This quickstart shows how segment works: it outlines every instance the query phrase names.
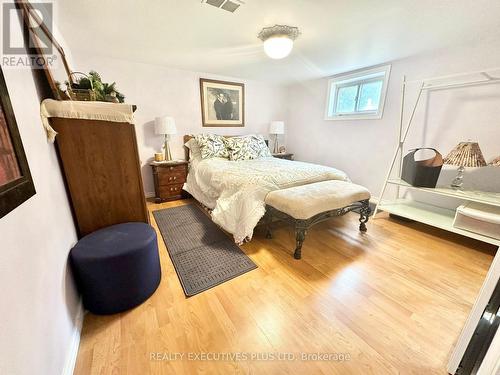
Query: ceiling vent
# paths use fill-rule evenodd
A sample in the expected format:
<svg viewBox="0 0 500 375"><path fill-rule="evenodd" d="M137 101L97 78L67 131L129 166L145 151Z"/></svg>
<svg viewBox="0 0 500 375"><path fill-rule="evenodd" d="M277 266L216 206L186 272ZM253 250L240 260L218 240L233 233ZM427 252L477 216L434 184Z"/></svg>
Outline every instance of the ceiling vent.
<svg viewBox="0 0 500 375"><path fill-rule="evenodd" d="M240 6L244 4L244 2L240 0L202 0L202 2L230 12L232 13L236 11Z"/></svg>

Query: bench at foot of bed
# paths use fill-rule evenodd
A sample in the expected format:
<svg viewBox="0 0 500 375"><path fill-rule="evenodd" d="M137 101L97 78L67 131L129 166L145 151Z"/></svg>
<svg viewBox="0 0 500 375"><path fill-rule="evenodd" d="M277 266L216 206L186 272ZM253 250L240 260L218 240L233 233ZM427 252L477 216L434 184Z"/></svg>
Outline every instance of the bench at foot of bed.
<svg viewBox="0 0 500 375"><path fill-rule="evenodd" d="M368 219L371 212L369 205L370 194L368 190L362 186L342 181L330 180L270 192L267 196L265 202L267 206L267 237L272 238L270 226L274 218L290 222L295 226L296 240L295 259L301 259L302 246L309 228L316 224L332 217L341 216L349 212L359 209L360 216L359 221L359 230L365 232Z"/></svg>

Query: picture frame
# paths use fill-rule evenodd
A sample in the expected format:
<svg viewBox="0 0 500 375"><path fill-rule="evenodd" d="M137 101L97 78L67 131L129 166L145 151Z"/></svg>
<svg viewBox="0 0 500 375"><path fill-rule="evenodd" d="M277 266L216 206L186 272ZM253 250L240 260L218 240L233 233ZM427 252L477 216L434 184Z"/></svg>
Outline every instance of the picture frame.
<svg viewBox="0 0 500 375"><path fill-rule="evenodd" d="M6 215L31 197L36 194L34 185L18 128L8 92L3 72L0 67L0 219Z"/></svg>
<svg viewBox="0 0 500 375"><path fill-rule="evenodd" d="M200 78L200 94L201 100L202 122L202 127L244 127L245 121L245 85L242 83L215 80Z"/></svg>

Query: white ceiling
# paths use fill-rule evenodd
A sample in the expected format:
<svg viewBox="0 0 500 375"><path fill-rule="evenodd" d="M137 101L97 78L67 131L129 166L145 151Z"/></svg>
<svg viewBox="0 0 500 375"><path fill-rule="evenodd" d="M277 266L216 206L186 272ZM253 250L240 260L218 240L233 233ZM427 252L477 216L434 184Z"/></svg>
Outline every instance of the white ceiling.
<svg viewBox="0 0 500 375"><path fill-rule="evenodd" d="M500 35L500 0L249 0L233 14L202 3L198 0L58 0L57 5L56 21L69 47L74 50L138 62L149 63L190 70L280 83L326 76L463 43L469 43L494 35ZM298 26L302 34L296 42L293 53L284 60L271 60L264 55L261 43L257 36L262 27L271 26L277 23Z"/></svg>

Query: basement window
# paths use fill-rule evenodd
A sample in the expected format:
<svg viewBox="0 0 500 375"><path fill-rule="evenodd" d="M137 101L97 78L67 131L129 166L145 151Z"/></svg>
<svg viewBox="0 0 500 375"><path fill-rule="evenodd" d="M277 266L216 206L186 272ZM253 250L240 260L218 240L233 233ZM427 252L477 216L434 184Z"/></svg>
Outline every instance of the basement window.
<svg viewBox="0 0 500 375"><path fill-rule="evenodd" d="M382 118L391 65L384 66L360 71L355 73L345 74L334 77L328 81L328 90L326 112L326 120L370 119L378 119Z"/></svg>

